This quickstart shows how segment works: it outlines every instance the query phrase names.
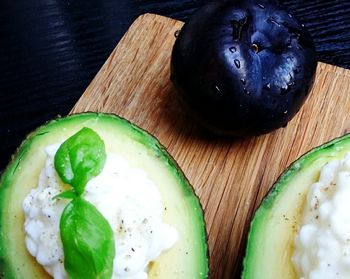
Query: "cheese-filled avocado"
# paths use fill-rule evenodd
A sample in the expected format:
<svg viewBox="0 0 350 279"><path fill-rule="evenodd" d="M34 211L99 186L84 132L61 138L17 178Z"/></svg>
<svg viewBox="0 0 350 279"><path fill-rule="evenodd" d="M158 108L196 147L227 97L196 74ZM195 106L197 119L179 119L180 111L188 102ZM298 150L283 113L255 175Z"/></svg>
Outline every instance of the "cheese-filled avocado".
<svg viewBox="0 0 350 279"><path fill-rule="evenodd" d="M119 187L128 180L124 174L119 176L114 170L117 161L123 161L122 168L129 168L127 172L131 173L133 180L130 188L120 191L109 190L105 174L106 170L87 184L85 198L110 220L108 209L117 210L125 230L132 234L137 233L136 229L132 231L134 219L136 223L140 216L130 218L129 231L125 218L129 218L125 212L136 208L137 213L143 212L139 204L133 207L130 193L151 184L150 191L137 195L136 199L140 199L142 195L149 200L140 203L147 209L147 202L160 201L148 208L156 207L158 212L162 212L161 221L172 230L158 230L169 233L174 232L176 236L163 236L173 238L170 245L162 249L161 254L155 260L150 262L145 269L148 278L207 278L209 270L208 263L208 249L203 211L198 198L176 163L156 139L141 129L127 121L117 116L98 113L84 113L54 120L34 131L22 144L1 177L0 184L0 278L52 278L32 255L39 246L29 246L34 249L29 253L26 243L29 228L25 228L25 215L32 222L29 231L33 240L38 230L32 228L35 224L33 217L38 210L30 204L31 194L36 195L36 205L42 196L54 196L58 194L42 188L51 180L55 180L54 187L59 183L56 175L52 175L53 167L49 166L58 147L57 143L62 143L84 128L90 128L100 136L104 143L107 156L106 167L111 170L107 175L116 179ZM125 209L110 201L103 202L103 196L107 197L106 191L110 194L118 194L114 202L122 201L125 205ZM116 251L129 247L133 253L137 247L124 243L120 243L116 240ZM58 199L46 202L45 213L52 204L62 202ZM121 259L113 261L116 265L120 264L124 268L125 263ZM105 187L101 195L97 196L97 187ZM147 193L154 193L158 197L147 197ZM147 180L144 185L140 180L143 176ZM64 183L64 191L69 187ZM48 218L58 218L49 214ZM50 188L60 192L59 188ZM78 204L82 199L76 198ZM123 195L129 198L122 199ZM64 201L65 205L70 201Z"/></svg>
<svg viewBox="0 0 350 279"><path fill-rule="evenodd" d="M346 231L348 225L344 222L339 222L347 216L347 212L341 212L341 208L346 208L349 201L345 202L347 190L350 186L350 181L346 180L350 173L350 169L348 165L350 148L350 135L345 135L310 151L295 162L283 173L265 198L256 212L250 227L242 277L244 279L269 279L282 278L287 279L310 278L321 278L319 274L323 274L324 278L344 278L343 264L347 265L345 252L348 246L346 242L349 238Z"/></svg>

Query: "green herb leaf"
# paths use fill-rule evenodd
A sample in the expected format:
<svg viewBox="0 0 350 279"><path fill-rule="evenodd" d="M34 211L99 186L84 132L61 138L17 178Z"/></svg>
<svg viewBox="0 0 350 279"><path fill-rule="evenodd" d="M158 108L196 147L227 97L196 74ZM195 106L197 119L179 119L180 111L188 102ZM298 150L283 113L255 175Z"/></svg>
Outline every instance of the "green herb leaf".
<svg viewBox="0 0 350 279"><path fill-rule="evenodd" d="M69 191L65 191L53 197L53 199L73 199L77 197L78 197L75 191L71 190L67 190Z"/></svg>
<svg viewBox="0 0 350 279"><path fill-rule="evenodd" d="M55 169L63 182L72 186L78 195L82 194L88 181L99 174L102 170L105 163L106 157L104 142L99 136L99 135L89 128L84 128L68 139L61 145L56 154L54 160Z"/></svg>
<svg viewBox="0 0 350 279"><path fill-rule="evenodd" d="M70 279L110 279L113 271L113 261L115 254L115 247L114 243L113 232L108 222L98 210L90 203L86 201L81 197L77 197L68 204L64 210L60 222L60 230L64 251L64 265Z"/></svg>

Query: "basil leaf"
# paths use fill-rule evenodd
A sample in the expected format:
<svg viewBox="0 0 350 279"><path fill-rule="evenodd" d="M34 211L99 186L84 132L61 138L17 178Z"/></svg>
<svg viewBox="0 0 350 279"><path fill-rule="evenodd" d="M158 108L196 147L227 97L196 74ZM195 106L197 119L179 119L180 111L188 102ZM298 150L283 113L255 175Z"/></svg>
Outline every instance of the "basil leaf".
<svg viewBox="0 0 350 279"><path fill-rule="evenodd" d="M106 158L105 146L103 141L99 136L99 135L89 128L83 128L77 133L65 141L60 147L56 153L54 160L55 169L63 182L72 186L78 195L82 194L88 181L99 174L102 170L104 166Z"/></svg>
<svg viewBox="0 0 350 279"><path fill-rule="evenodd" d="M115 247L114 243L113 232L108 222L103 216L92 204L78 196L67 205L62 214L60 222L60 231L64 252L64 265L70 279L110 279L113 271L113 261L115 254Z"/></svg>
<svg viewBox="0 0 350 279"><path fill-rule="evenodd" d="M73 199L77 197L77 196L76 192L72 190L67 190L69 191L65 191L53 197L53 199Z"/></svg>

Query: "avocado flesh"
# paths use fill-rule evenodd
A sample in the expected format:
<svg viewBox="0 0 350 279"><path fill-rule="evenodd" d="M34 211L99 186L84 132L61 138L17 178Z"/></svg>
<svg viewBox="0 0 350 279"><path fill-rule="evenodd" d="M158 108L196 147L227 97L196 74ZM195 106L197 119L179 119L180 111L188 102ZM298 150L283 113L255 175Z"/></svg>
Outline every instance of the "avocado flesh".
<svg viewBox="0 0 350 279"><path fill-rule="evenodd" d="M38 178L46 160L44 148L51 144L64 141L83 127L89 127L96 131L104 140L107 153L118 153L128 160L131 166L143 168L159 189L165 209L163 217L165 222L176 228L179 238L175 245L167 251L162 253L158 259L150 265L149 278L208 278L208 251L203 213L200 203L193 190L175 162L155 138L123 119L112 115L92 113L84 113L52 121L34 132L24 141L11 162L1 177L0 184L0 278L26 279L43 278L51 278L27 251L25 244L24 223L24 215L22 209L22 202L31 189L37 187Z"/></svg>
<svg viewBox="0 0 350 279"><path fill-rule="evenodd" d="M319 179L321 169L328 161L343 159L346 153L350 152L350 135L345 135L310 151L295 162L286 170L275 184L256 212L251 224L246 252L242 277L244 279L276 279L280 278L287 279L295 279L300 278L297 273L291 260L294 252L294 239L299 230L308 191L310 186Z"/></svg>

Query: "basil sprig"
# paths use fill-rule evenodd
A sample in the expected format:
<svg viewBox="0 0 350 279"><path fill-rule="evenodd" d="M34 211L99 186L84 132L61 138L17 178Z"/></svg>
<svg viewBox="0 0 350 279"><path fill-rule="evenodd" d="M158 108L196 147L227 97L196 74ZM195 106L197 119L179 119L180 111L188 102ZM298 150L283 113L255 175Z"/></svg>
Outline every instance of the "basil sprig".
<svg viewBox="0 0 350 279"><path fill-rule="evenodd" d="M63 245L64 255L64 265L70 279L111 279L113 271L113 262L115 254L115 250L113 232L108 222L96 207L81 197L88 181L99 174L103 169L106 159L106 154L103 140L91 128L84 128L68 139L61 145L56 154L54 160L55 169L63 182L72 186L73 188L55 197L73 199L65 208L60 219L60 234Z"/></svg>

